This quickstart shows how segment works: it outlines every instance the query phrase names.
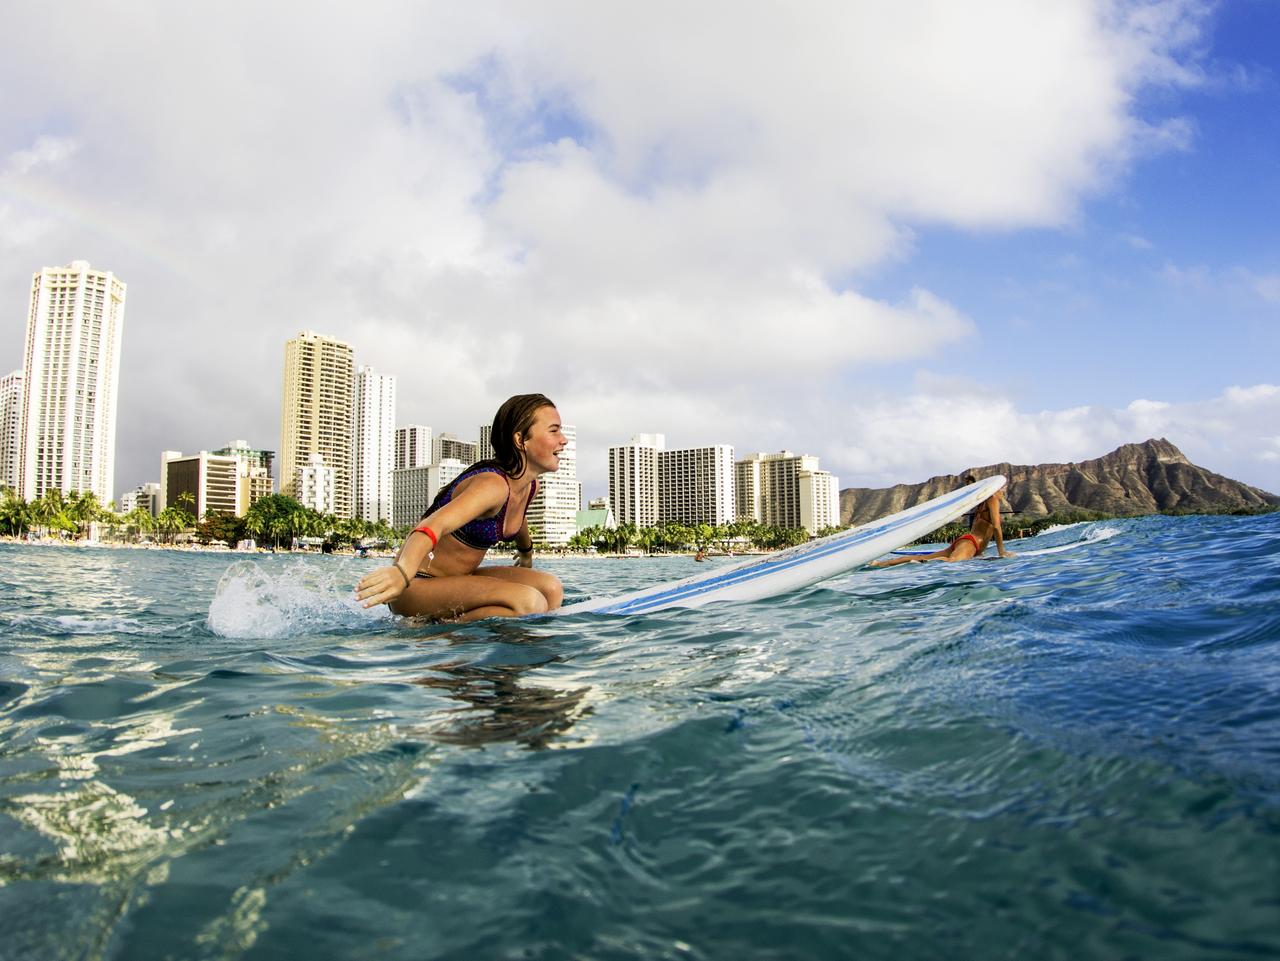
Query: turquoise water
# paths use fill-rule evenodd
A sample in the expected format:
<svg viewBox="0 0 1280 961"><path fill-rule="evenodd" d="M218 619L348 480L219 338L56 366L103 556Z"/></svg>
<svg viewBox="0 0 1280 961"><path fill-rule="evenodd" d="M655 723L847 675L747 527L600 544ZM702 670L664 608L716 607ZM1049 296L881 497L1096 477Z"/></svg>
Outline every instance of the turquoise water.
<svg viewBox="0 0 1280 961"><path fill-rule="evenodd" d="M354 609L345 592L372 560L266 557L245 568L226 555L0 546L0 958L293 958L887 959L942 958L1255 958L1280 956L1280 514L1257 518L1149 518L1067 528L1013 545L1015 550L1063 549L1007 561L862 571L778 600L627 618L592 616L423 628ZM548 561L578 600L695 572L691 559Z"/></svg>

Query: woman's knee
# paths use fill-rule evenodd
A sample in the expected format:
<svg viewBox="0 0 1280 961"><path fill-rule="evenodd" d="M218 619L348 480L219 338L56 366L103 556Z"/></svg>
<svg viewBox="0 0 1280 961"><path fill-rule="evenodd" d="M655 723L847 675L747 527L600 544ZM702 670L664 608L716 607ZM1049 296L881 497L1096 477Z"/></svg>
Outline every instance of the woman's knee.
<svg viewBox="0 0 1280 961"><path fill-rule="evenodd" d="M547 603L549 609L555 610L561 606L563 599L563 584L555 575L546 574L538 586Z"/></svg>
<svg viewBox="0 0 1280 961"><path fill-rule="evenodd" d="M541 590L521 585L513 585L509 595L508 604L517 616L544 613L550 609L548 599Z"/></svg>

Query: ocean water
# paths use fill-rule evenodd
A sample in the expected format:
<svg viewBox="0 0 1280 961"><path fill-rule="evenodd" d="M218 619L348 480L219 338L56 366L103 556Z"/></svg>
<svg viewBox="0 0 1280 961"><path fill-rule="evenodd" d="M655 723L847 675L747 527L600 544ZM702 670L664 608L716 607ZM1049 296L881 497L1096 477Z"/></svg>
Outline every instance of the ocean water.
<svg viewBox="0 0 1280 961"><path fill-rule="evenodd" d="M1064 528L1013 545L1017 559L863 570L780 599L626 618L589 616L428 627L357 609L349 587L375 560L207 555L161 551L0 547L0 959L715 959L1274 958L1280 956L1280 514L1251 518L1146 518ZM627 590L694 572L690 558L550 561L572 600Z"/></svg>

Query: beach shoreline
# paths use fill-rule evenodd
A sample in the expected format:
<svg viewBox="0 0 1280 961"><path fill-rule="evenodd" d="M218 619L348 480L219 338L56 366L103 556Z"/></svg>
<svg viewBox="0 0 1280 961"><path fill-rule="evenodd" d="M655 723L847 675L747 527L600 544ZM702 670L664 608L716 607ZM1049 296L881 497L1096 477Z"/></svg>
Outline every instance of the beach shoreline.
<svg viewBox="0 0 1280 961"><path fill-rule="evenodd" d="M172 551L186 553L204 553L245 557L281 555L300 556L325 556L363 558L393 558L396 552L383 549L369 549L362 554L348 547L327 553L315 548L275 548L257 547L247 550L209 544L189 543L164 544L160 543L131 543L119 541L90 540L85 538L44 538L30 539L0 534L0 544L25 547L67 549L152 550ZM671 551L656 553L639 553L574 552L539 549L535 551L535 557L546 559L583 560L644 560L677 557L695 557L696 551ZM721 559L767 555L769 551L753 550L728 553L708 553L705 557ZM499 557L508 552L496 548L490 554Z"/></svg>

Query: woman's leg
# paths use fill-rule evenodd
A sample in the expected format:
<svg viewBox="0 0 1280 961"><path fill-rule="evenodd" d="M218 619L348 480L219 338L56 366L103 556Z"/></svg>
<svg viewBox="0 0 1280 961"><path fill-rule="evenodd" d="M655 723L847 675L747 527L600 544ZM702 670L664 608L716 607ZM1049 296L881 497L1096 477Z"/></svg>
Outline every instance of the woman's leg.
<svg viewBox="0 0 1280 961"><path fill-rule="evenodd" d="M510 566L490 566L477 569L475 575L490 577L516 584L522 584L538 590L546 599L548 610L554 610L560 607L563 599L563 587L558 577L547 572L534 569Z"/></svg>
<svg viewBox="0 0 1280 961"><path fill-rule="evenodd" d="M491 617L513 617L547 612L548 599L536 587L491 576L477 576L471 575L413 578L404 592L388 606L394 613L405 616L421 616L466 622Z"/></svg>
<svg viewBox="0 0 1280 961"><path fill-rule="evenodd" d="M923 555L911 555L898 557L890 560L883 560L871 562L868 566L875 567L889 567L909 563L919 563L941 559L948 559L953 548L949 547L943 550Z"/></svg>

